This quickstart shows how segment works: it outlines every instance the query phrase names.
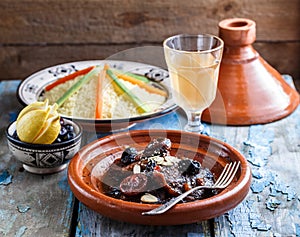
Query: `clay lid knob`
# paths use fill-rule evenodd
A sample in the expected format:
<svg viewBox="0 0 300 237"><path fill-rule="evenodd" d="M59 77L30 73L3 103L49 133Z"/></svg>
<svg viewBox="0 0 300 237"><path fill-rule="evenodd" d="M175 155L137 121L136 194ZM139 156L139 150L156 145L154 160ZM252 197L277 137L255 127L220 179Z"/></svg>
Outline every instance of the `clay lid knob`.
<svg viewBox="0 0 300 237"><path fill-rule="evenodd" d="M249 19L241 18L232 18L230 19L226 19L220 22L219 23L219 35L223 40L225 44L225 45L236 46L240 46L249 45L255 42L256 38L256 26L255 22Z"/></svg>

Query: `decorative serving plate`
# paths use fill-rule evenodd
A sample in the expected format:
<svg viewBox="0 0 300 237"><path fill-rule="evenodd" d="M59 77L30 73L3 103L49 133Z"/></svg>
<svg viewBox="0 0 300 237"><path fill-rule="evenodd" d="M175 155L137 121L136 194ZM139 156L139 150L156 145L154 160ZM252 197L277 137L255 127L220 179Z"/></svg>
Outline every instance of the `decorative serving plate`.
<svg viewBox="0 0 300 237"><path fill-rule="evenodd" d="M116 220L138 224L151 225L174 225L192 223L199 221L206 220L223 214L238 205L246 196L249 190L251 181L251 172L249 164L244 156L231 146L223 142L208 136L176 130L137 130L128 132L116 133L92 142L84 147L74 156L69 165L68 170L68 180L72 191L79 200L88 207L101 214ZM172 141L171 155L182 156L191 159L195 159L201 163L203 167L210 169L217 180L227 163L238 161L240 166L234 179L227 188L223 189L217 194L211 197L200 200L178 204L168 211L162 214L153 216L145 215L141 213L157 208L159 204L149 204L126 201L107 196L100 190L96 186L94 181L102 175L115 160L120 157L126 146L134 147L139 151L143 150L152 139L159 137L167 137Z"/></svg>
<svg viewBox="0 0 300 237"><path fill-rule="evenodd" d="M168 92L168 96L166 100L156 111L139 116L126 118L110 119L93 119L77 117L71 117L61 114L62 117L69 119L73 119L77 121L87 130L96 130L97 132L106 131L117 130L129 127L138 122L139 122L166 114L176 109L177 107L172 98L172 93L170 89L169 75L167 71L158 67L146 64L128 61L106 60L91 60L89 61L80 61L67 63L54 66L41 70L31 75L21 82L17 90L17 96L22 104L27 105L36 101L44 93L44 89L47 85L60 78L74 72L88 67L94 65L102 65L107 64L111 67L124 71L142 75L146 75L161 86Z"/></svg>

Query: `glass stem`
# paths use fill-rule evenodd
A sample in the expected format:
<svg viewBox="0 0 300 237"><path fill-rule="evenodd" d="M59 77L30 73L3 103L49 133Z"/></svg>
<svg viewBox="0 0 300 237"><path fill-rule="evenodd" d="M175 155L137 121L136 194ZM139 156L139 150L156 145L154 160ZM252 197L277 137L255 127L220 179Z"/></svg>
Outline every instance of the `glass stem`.
<svg viewBox="0 0 300 237"><path fill-rule="evenodd" d="M201 118L202 112L189 112L187 113L188 119L188 123L185 128L185 130L192 132L196 132L201 133L203 131L204 127L202 123L201 122Z"/></svg>

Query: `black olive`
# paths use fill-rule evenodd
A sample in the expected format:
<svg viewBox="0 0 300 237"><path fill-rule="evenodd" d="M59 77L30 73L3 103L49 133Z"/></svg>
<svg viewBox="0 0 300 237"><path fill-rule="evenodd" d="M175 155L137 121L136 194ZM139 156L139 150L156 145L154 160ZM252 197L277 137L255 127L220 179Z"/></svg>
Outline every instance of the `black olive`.
<svg viewBox="0 0 300 237"><path fill-rule="evenodd" d="M59 134L57 138L54 142L55 143L59 143L67 141L73 139L76 135L73 125L69 124L66 123L64 119L61 118L60 120L61 128Z"/></svg>
<svg viewBox="0 0 300 237"><path fill-rule="evenodd" d="M17 133L17 131L14 131L13 135L12 136L13 138L19 140Z"/></svg>
<svg viewBox="0 0 300 237"><path fill-rule="evenodd" d="M156 162L154 160L150 159L149 159L146 166L146 171L151 172L153 171L155 166L156 166Z"/></svg>
<svg viewBox="0 0 300 237"><path fill-rule="evenodd" d="M198 161L192 160L191 164L188 169L189 174L198 174L200 170L201 166L201 165Z"/></svg>
<svg viewBox="0 0 300 237"><path fill-rule="evenodd" d="M180 173L181 172L184 175L193 175L199 173L201 166L199 162L194 160L187 159L183 159L185 160L181 160L178 164Z"/></svg>
<svg viewBox="0 0 300 237"><path fill-rule="evenodd" d="M122 194L122 192L116 187L110 187L106 194L112 197L116 198L120 198Z"/></svg>
<svg viewBox="0 0 300 237"><path fill-rule="evenodd" d="M60 122L61 126L65 125L65 122L63 118L60 118Z"/></svg>
<svg viewBox="0 0 300 237"><path fill-rule="evenodd" d="M59 136L65 136L66 135L68 131L67 130L64 126L61 126L61 129L59 133Z"/></svg>
<svg viewBox="0 0 300 237"><path fill-rule="evenodd" d="M62 141L61 137L57 137L57 138L54 143L61 143Z"/></svg>
<svg viewBox="0 0 300 237"><path fill-rule="evenodd" d="M65 125L66 130L70 132L74 132L74 128L73 125L69 124Z"/></svg>
<svg viewBox="0 0 300 237"><path fill-rule="evenodd" d="M73 132L68 132L67 135L67 140L70 140L74 138L75 137L75 133Z"/></svg>
<svg viewBox="0 0 300 237"><path fill-rule="evenodd" d="M125 149L122 154L121 158L121 162L125 165L127 165L133 163L135 161L135 157L136 157L138 153L136 149L132 147L129 147Z"/></svg>

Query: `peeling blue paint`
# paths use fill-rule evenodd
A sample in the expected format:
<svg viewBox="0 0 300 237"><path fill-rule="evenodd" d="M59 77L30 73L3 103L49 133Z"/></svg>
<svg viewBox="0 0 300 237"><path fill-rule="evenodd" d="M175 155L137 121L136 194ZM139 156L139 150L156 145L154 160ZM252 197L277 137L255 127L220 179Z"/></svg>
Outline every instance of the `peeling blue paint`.
<svg viewBox="0 0 300 237"><path fill-rule="evenodd" d="M258 214L254 213L251 212L249 216L249 217L251 228L256 229L262 231L266 231L270 230L272 226L269 224L267 224L262 220Z"/></svg>
<svg viewBox="0 0 300 237"><path fill-rule="evenodd" d="M300 224L295 223L297 224L295 224L296 233L296 237L299 237L300 235Z"/></svg>
<svg viewBox="0 0 300 237"><path fill-rule="evenodd" d="M9 112L9 122L12 122L16 120L18 115L18 112L17 114L14 110L14 112Z"/></svg>
<svg viewBox="0 0 300 237"><path fill-rule="evenodd" d="M269 182L265 180L253 180L251 184L251 187L250 187L253 193L261 193L265 188L266 187L269 185Z"/></svg>
<svg viewBox="0 0 300 237"><path fill-rule="evenodd" d="M257 179L262 179L263 177L263 176L259 170L252 170L252 177L256 178Z"/></svg>
<svg viewBox="0 0 300 237"><path fill-rule="evenodd" d="M266 191L266 187L271 187L275 182L275 175L271 172L266 169L265 168L269 161L269 158L272 154L272 149L271 145L274 140L275 135L273 129L266 129L266 127L262 125L254 125L249 128L248 138L243 143L244 146L242 150L245 155L247 159L252 165L252 175L253 179L250 187L252 192L257 195L257 202L265 202L262 195L259 194ZM272 229L272 225L266 222L260 214L251 211L255 202L252 200L247 200L243 203L244 211L244 215L247 211L249 219L243 221L249 221L249 227L246 227L245 224L242 224L242 228L248 228L259 231L268 231ZM229 221L231 224L231 232L234 236L242 233L246 233L245 229L241 230L238 228L241 224L241 218L236 220L232 216L236 214L234 212L229 215ZM276 202L270 202L270 204L273 203L273 208Z"/></svg>
<svg viewBox="0 0 300 237"><path fill-rule="evenodd" d="M4 170L0 175L0 185L10 185L8 184L12 183L12 174L11 176L7 170Z"/></svg>
<svg viewBox="0 0 300 237"><path fill-rule="evenodd" d="M287 196L287 201L290 201L296 198L297 193L296 193L295 189L289 186L288 186L281 182L276 179L273 184L270 188L270 192L269 196L273 196L274 197L282 194Z"/></svg>
<svg viewBox="0 0 300 237"><path fill-rule="evenodd" d="M258 145L248 141L246 141L245 140L244 145L249 147L248 150L248 155L247 160L253 165L258 167L262 167L266 165L268 161L268 158L272 153L271 147L269 145L267 146Z"/></svg>
<svg viewBox="0 0 300 237"><path fill-rule="evenodd" d="M58 184L59 188L64 191L70 191L70 188L68 184L67 177L65 174L59 181Z"/></svg>
<svg viewBox="0 0 300 237"><path fill-rule="evenodd" d="M26 213L30 208L30 206L26 205L18 205L17 208L20 213Z"/></svg>
<svg viewBox="0 0 300 237"><path fill-rule="evenodd" d="M266 202L265 204L266 204L267 209L272 210L270 211L274 211L281 203L282 202L275 197L269 197Z"/></svg>
<svg viewBox="0 0 300 237"><path fill-rule="evenodd" d="M135 130L152 129L169 129L178 130L184 127L185 125L181 119L180 118L180 117L176 111L170 113L158 118L154 118L150 120L145 123L139 123L134 126L131 130Z"/></svg>
<svg viewBox="0 0 300 237"><path fill-rule="evenodd" d="M210 125L209 127L206 123L202 123L204 127L202 132L200 133L204 135L210 136L211 134Z"/></svg>
<svg viewBox="0 0 300 237"><path fill-rule="evenodd" d="M271 211L275 211L282 203L282 200L284 200L283 195L285 195L287 201L291 201L297 197L296 191L291 187L278 178L276 174L266 167L269 161L269 158L272 154L272 149L271 145L274 139L274 130L265 128L263 125L256 125L250 127L248 138L244 143L244 153L247 159L252 165L252 174L253 180L251 186L251 191L257 195L257 202L264 202L266 208ZM249 216L250 224L251 228L255 229L259 231L268 231L272 229L272 225L265 222L261 217L259 213L252 213L250 212ZM267 192L267 198L262 201L262 197L258 194L262 192ZM268 191L265 187L269 187Z"/></svg>
<svg viewBox="0 0 300 237"><path fill-rule="evenodd" d="M27 228L26 226L22 226L22 228L21 226L17 232L16 231L15 237L22 237L24 235Z"/></svg>
<svg viewBox="0 0 300 237"><path fill-rule="evenodd" d="M261 202L262 200L262 196L261 195L257 195L257 202Z"/></svg>
<svg viewBox="0 0 300 237"><path fill-rule="evenodd" d="M204 237L204 234L196 233L187 233L187 237Z"/></svg>
<svg viewBox="0 0 300 237"><path fill-rule="evenodd" d="M87 236L91 235L91 233L89 229L87 228L84 227L86 226L81 225L81 223L79 219L80 217L80 213L78 216L78 223L76 227L76 233L75 235L76 237ZM84 204L79 203L78 213L82 212L82 205Z"/></svg>
<svg viewBox="0 0 300 237"><path fill-rule="evenodd" d="M274 183L275 178L273 174L269 172L265 173L260 172L259 174L259 178L257 179L254 179L251 184L251 189L253 193L258 193L262 192L265 188L266 187L270 186L273 182ZM251 175L255 178L255 169L253 169L253 171L254 175Z"/></svg>
<svg viewBox="0 0 300 237"><path fill-rule="evenodd" d="M253 144L258 145L254 142L259 140L259 144L262 146L268 147L273 141L275 135L273 130L271 129L263 129L265 128L264 125L254 125L250 127L250 133L249 131L248 141L250 141L250 144Z"/></svg>
<svg viewBox="0 0 300 237"><path fill-rule="evenodd" d="M66 214L64 215L62 215L62 217L67 216L71 216L72 214L74 201L74 197L67 180L67 176L65 175L59 180L58 185L62 191L69 193L69 195L66 201L67 201L67 209L63 211L66 211ZM68 222L66 222L64 218L61 218L60 222L62 225L63 223L65 227L68 227Z"/></svg>
<svg viewBox="0 0 300 237"><path fill-rule="evenodd" d="M275 186L271 186L270 189L269 197L270 196L275 197L279 195L279 192L273 187Z"/></svg>

